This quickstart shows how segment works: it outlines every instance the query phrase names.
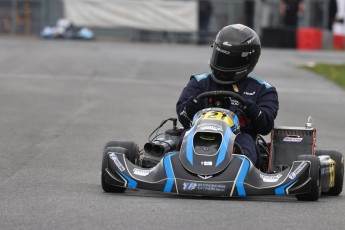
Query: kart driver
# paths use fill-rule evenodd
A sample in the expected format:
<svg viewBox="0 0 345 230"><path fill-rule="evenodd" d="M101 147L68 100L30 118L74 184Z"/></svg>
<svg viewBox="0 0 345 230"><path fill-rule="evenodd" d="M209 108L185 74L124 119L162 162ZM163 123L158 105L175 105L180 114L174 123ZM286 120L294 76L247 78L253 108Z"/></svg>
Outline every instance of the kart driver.
<svg viewBox="0 0 345 230"><path fill-rule="evenodd" d="M222 107L238 114L241 126L241 133L237 136L235 140L241 147L244 154L256 165L257 161L257 156L255 140L258 134L265 135L269 134L274 126L274 119L276 118L279 106L277 91L272 85L258 78L249 75L253 70L259 59L261 51L261 44L258 36L253 30L246 26L239 24L235 24L224 27L219 31L213 44L213 49L211 58L209 64L211 71L203 74L192 75L187 85L183 90L177 103L176 108L180 123L188 130L191 126L192 120L195 114L202 109L212 107L212 101L205 99L196 103L192 100L201 93L211 91L229 91L237 93L246 100L246 104L242 108L244 116L239 113L239 103L233 100L228 103L223 103Z"/></svg>

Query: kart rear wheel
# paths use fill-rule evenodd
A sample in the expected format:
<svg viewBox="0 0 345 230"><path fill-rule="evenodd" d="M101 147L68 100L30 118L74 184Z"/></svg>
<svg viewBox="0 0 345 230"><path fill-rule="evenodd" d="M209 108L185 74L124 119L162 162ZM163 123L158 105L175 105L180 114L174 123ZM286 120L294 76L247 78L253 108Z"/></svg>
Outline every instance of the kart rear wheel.
<svg viewBox="0 0 345 230"><path fill-rule="evenodd" d="M126 191L126 188L122 187L116 186L106 183L105 178L107 165L107 153L112 152L110 151L121 153L121 152L125 153L125 149L121 148L112 147L108 147L104 149L103 154L102 162L101 177L101 184L104 191L108 193L122 193Z"/></svg>
<svg viewBox="0 0 345 230"><path fill-rule="evenodd" d="M315 153L316 156L326 155L330 156L331 159L335 161L335 182L334 187L332 187L329 191L321 193L324 195L337 196L342 192L344 176L344 160L343 156L340 152L331 150L316 150Z"/></svg>
<svg viewBox="0 0 345 230"><path fill-rule="evenodd" d="M304 201L317 201L319 198L321 194L320 172L320 162L318 157L313 155L302 155L298 156L298 161L309 161L311 162L310 169L310 176L312 180L311 183L311 190L309 193L301 194L296 194L296 198L299 200Z"/></svg>
<svg viewBox="0 0 345 230"><path fill-rule="evenodd" d="M126 158L132 163L136 165L137 165L138 160L139 156L139 148L137 144L133 142L129 141L110 141L105 145L104 149L111 147L121 147L126 149L127 151L124 153Z"/></svg>

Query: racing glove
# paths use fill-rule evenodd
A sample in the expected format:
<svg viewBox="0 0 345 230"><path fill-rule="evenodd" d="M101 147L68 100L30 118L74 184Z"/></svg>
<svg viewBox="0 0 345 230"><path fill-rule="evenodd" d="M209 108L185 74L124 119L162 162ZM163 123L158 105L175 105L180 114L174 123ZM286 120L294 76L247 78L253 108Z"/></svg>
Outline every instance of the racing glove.
<svg viewBox="0 0 345 230"><path fill-rule="evenodd" d="M247 100L243 108L243 110L246 116L252 120L250 121L254 121L254 122L259 119L262 114L261 110L260 110L259 106L255 105L257 104L250 100Z"/></svg>
<svg viewBox="0 0 345 230"><path fill-rule="evenodd" d="M186 103L185 108L187 114L189 118L193 118L196 113L202 109L202 105L201 105L200 101L196 101L194 96L193 98L193 96L189 98Z"/></svg>
<svg viewBox="0 0 345 230"><path fill-rule="evenodd" d="M182 125L186 128L188 128L191 126L192 120L195 114L202 109L202 106L200 101L196 101L195 98L196 97L191 96L186 102L184 109L180 114L180 121Z"/></svg>

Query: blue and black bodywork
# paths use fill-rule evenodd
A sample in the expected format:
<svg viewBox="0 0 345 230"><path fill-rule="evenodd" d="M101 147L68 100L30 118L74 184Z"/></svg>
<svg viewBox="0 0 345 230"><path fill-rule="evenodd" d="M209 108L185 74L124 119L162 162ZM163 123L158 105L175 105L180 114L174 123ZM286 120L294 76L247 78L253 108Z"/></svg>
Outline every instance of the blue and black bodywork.
<svg viewBox="0 0 345 230"><path fill-rule="evenodd" d="M166 153L154 167L146 168L136 165L126 157L125 152L118 148L106 148L103 156L102 183L104 190L123 192L125 188L151 190L177 194L199 196L234 197L265 195L278 195L305 194L311 192L313 181L310 175L311 162L307 160L297 160L283 170L273 173L265 173L256 168L253 164L241 151L236 145L234 140L239 131L239 124L237 116L228 110L219 108L209 108L200 111L195 115L192 128L185 133L180 150Z"/></svg>
<svg viewBox="0 0 345 230"><path fill-rule="evenodd" d="M111 185L134 189L152 190L185 195L231 197L265 195L284 195L306 193L310 191L311 178L309 176L310 161L297 161L289 168L279 173L273 174L265 174L256 169L247 157L234 154L231 162L225 170L215 175L197 175L190 172L184 168L180 160L178 152L173 152L166 155L158 165L151 169L141 168L133 164L125 158L124 154L112 152L107 153L108 161L108 166L105 171L105 182Z"/></svg>

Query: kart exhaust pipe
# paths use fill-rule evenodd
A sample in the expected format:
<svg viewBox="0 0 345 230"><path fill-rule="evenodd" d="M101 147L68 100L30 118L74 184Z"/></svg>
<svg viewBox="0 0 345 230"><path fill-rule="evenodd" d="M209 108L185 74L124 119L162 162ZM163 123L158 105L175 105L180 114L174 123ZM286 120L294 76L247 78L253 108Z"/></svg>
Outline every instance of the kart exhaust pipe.
<svg viewBox="0 0 345 230"><path fill-rule="evenodd" d="M172 140L167 140L163 138L159 138L151 142L146 143L144 146L144 150L147 152L152 154L153 155L159 156L171 151L173 151L176 147L176 143Z"/></svg>
<svg viewBox="0 0 345 230"><path fill-rule="evenodd" d="M144 147L145 152L152 153L153 152L153 148L154 144L151 142L149 142L145 144Z"/></svg>

